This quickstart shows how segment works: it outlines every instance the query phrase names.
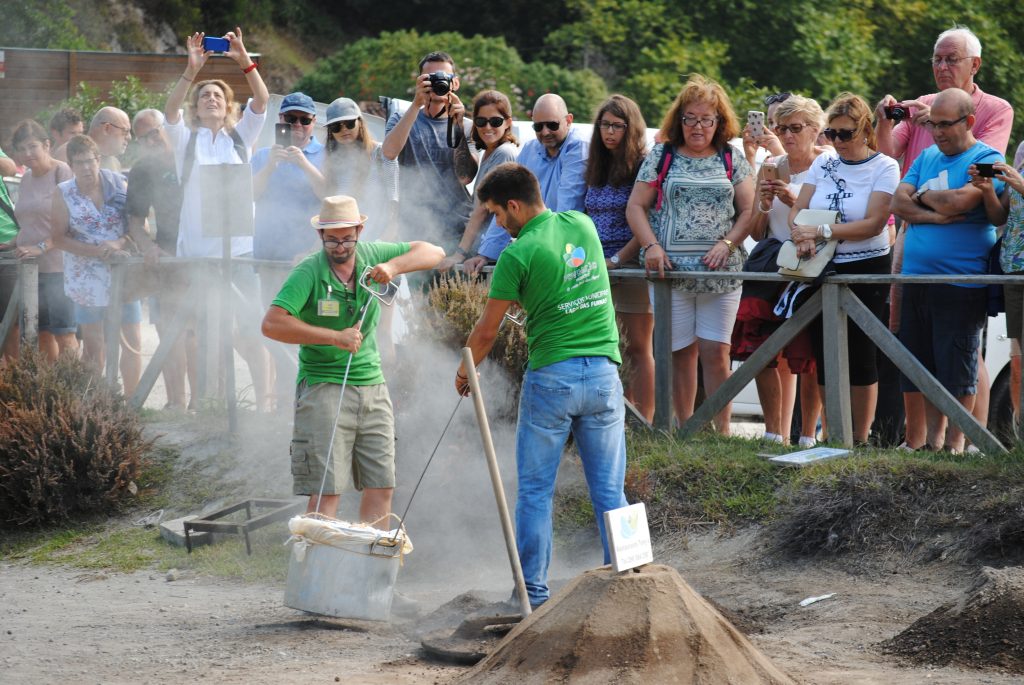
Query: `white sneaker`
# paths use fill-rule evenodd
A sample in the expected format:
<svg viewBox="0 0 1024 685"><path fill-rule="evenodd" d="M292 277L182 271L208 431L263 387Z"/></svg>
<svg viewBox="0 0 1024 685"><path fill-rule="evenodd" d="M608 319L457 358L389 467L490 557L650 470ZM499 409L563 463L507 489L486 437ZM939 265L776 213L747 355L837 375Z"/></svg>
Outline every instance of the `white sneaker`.
<svg viewBox="0 0 1024 685"><path fill-rule="evenodd" d="M769 443L782 444L784 443L784 439L782 435L773 433L765 432L763 436L763 440Z"/></svg>
<svg viewBox="0 0 1024 685"><path fill-rule="evenodd" d="M815 438L807 436L800 436L798 443L799 448L812 448L816 446L817 442Z"/></svg>

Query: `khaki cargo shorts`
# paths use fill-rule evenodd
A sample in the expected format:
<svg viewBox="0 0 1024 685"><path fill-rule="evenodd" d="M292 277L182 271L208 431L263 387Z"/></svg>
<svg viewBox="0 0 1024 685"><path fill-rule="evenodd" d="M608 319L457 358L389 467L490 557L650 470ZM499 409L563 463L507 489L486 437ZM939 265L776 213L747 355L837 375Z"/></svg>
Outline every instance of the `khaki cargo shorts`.
<svg viewBox="0 0 1024 685"><path fill-rule="evenodd" d="M322 494L331 495L367 488L393 488L395 484L395 453L394 420L391 400L385 384L366 386L347 386L333 446L333 457L328 466L326 456L330 442L332 425L337 414L341 386L333 383L320 383L309 385L304 381L297 386L294 429L291 447L291 470L293 477L293 495L314 495L319 493L326 466L327 474Z"/></svg>

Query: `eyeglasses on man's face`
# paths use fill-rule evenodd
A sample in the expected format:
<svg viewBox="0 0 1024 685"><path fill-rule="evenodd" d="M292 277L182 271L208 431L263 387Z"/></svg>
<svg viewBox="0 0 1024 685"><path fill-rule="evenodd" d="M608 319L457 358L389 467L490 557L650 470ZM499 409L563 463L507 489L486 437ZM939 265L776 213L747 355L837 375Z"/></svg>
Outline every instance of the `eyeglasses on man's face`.
<svg viewBox="0 0 1024 685"><path fill-rule="evenodd" d="M129 136L131 131L130 127L122 126L113 122L107 121L103 123L107 125L118 129L125 137Z"/></svg>
<svg viewBox="0 0 1024 685"><path fill-rule="evenodd" d="M492 128L500 128L505 122L505 118L496 116L491 118L483 117L475 117L473 121L477 128L483 128L489 125Z"/></svg>
<svg viewBox="0 0 1024 685"><path fill-rule="evenodd" d="M944 56L934 56L931 60L932 66L937 68L942 66L944 64L949 67L952 68L961 62L967 59L971 59L968 57Z"/></svg>
<svg viewBox="0 0 1024 685"><path fill-rule="evenodd" d="M834 142L837 139L842 142L850 142L856 134L856 130L825 128L823 133L827 139Z"/></svg>
<svg viewBox="0 0 1024 685"><path fill-rule="evenodd" d="M703 128L712 128L718 123L718 117L697 117L689 115L683 115L681 118L683 124L688 127L695 127L699 124Z"/></svg>
<svg viewBox="0 0 1024 685"><path fill-rule="evenodd" d="M558 130L560 128L561 122L557 121L543 121L539 122L534 122L532 126L535 132L540 133L546 126L548 130L553 132Z"/></svg>
<svg viewBox="0 0 1024 685"><path fill-rule="evenodd" d="M939 121L937 122L929 120L924 121L923 125L926 129L944 131L949 129L966 120L969 115L965 115L954 121Z"/></svg>
<svg viewBox="0 0 1024 685"><path fill-rule="evenodd" d="M325 238L321 241L325 247L329 249L335 249L339 247L343 247L347 249L350 249L356 245L359 239L354 238L350 238L342 240L338 240L333 238Z"/></svg>
<svg viewBox="0 0 1024 685"><path fill-rule="evenodd" d="M598 125L601 130L607 131L611 131L615 133L619 133L625 131L627 127L627 123L605 121L607 120L601 120Z"/></svg>
<svg viewBox="0 0 1024 685"><path fill-rule="evenodd" d="M282 117L284 123L290 124L300 123L304 126L308 126L313 122L313 118L309 116L300 116L289 114L283 114Z"/></svg>

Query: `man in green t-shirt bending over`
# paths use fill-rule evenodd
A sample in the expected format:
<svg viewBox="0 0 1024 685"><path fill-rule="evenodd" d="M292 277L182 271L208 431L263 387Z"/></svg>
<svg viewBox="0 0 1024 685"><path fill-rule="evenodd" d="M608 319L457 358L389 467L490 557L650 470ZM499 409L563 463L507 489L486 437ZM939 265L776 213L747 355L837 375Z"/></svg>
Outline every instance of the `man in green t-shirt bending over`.
<svg viewBox="0 0 1024 685"><path fill-rule="evenodd" d="M444 256L443 249L427 242L395 243L358 241L367 217L360 214L356 200L346 196L325 197L320 214L310 220L323 242L323 250L305 258L292 270L263 319L262 334L280 342L300 345L294 429L290 453L295 495L310 495L308 511L335 517L341 492L361 489L360 520L373 522L389 514L395 482L393 410L382 373L374 331L380 317L380 303L357 284L364 270L370 267L369 278L384 285L402 273L434 268ZM328 452L336 415L338 419L330 458ZM359 322L364 306L367 310L361 326ZM351 363L346 380L346 367L352 355ZM344 402L339 415L339 400Z"/></svg>
<svg viewBox="0 0 1024 685"><path fill-rule="evenodd" d="M521 164L507 163L497 167L477 186L477 196L515 240L498 257L484 311L467 340L477 364L491 351L501 321L512 302L518 301L528 316L526 327L530 361L522 383L517 432L518 489L515 514L517 546L531 603L534 607L549 599L547 576L552 546L552 506L556 475L566 441L571 430L580 454L605 553L605 564L610 561L603 519L603 512L627 505L623 489L626 462L623 389L618 375L619 341L602 247L592 220L576 210L555 213L545 208L535 176ZM468 394L467 371L460 366L455 379L456 391Z"/></svg>

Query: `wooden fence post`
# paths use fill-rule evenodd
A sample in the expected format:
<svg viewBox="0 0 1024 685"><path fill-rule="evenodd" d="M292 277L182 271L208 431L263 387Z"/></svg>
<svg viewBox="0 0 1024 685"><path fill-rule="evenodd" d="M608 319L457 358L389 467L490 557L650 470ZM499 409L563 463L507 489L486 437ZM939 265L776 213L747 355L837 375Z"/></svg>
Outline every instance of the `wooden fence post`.
<svg viewBox="0 0 1024 685"><path fill-rule="evenodd" d="M825 374L825 405L827 420L828 440L849 447L853 447L853 437L848 359L847 316L841 305L840 290L846 286L826 282L822 287L823 297L823 339Z"/></svg>
<svg viewBox="0 0 1024 685"><path fill-rule="evenodd" d="M652 279L654 295L654 338L653 342L655 366L655 404L654 427L661 430L671 430L673 421L672 390L673 365L672 360L671 325L671 293L672 279Z"/></svg>
<svg viewBox="0 0 1024 685"><path fill-rule="evenodd" d="M20 291L20 299L22 306L21 339L25 348L36 348L38 341L39 302L38 278L39 274L38 263L35 259L23 261L18 264L18 277L17 286Z"/></svg>

